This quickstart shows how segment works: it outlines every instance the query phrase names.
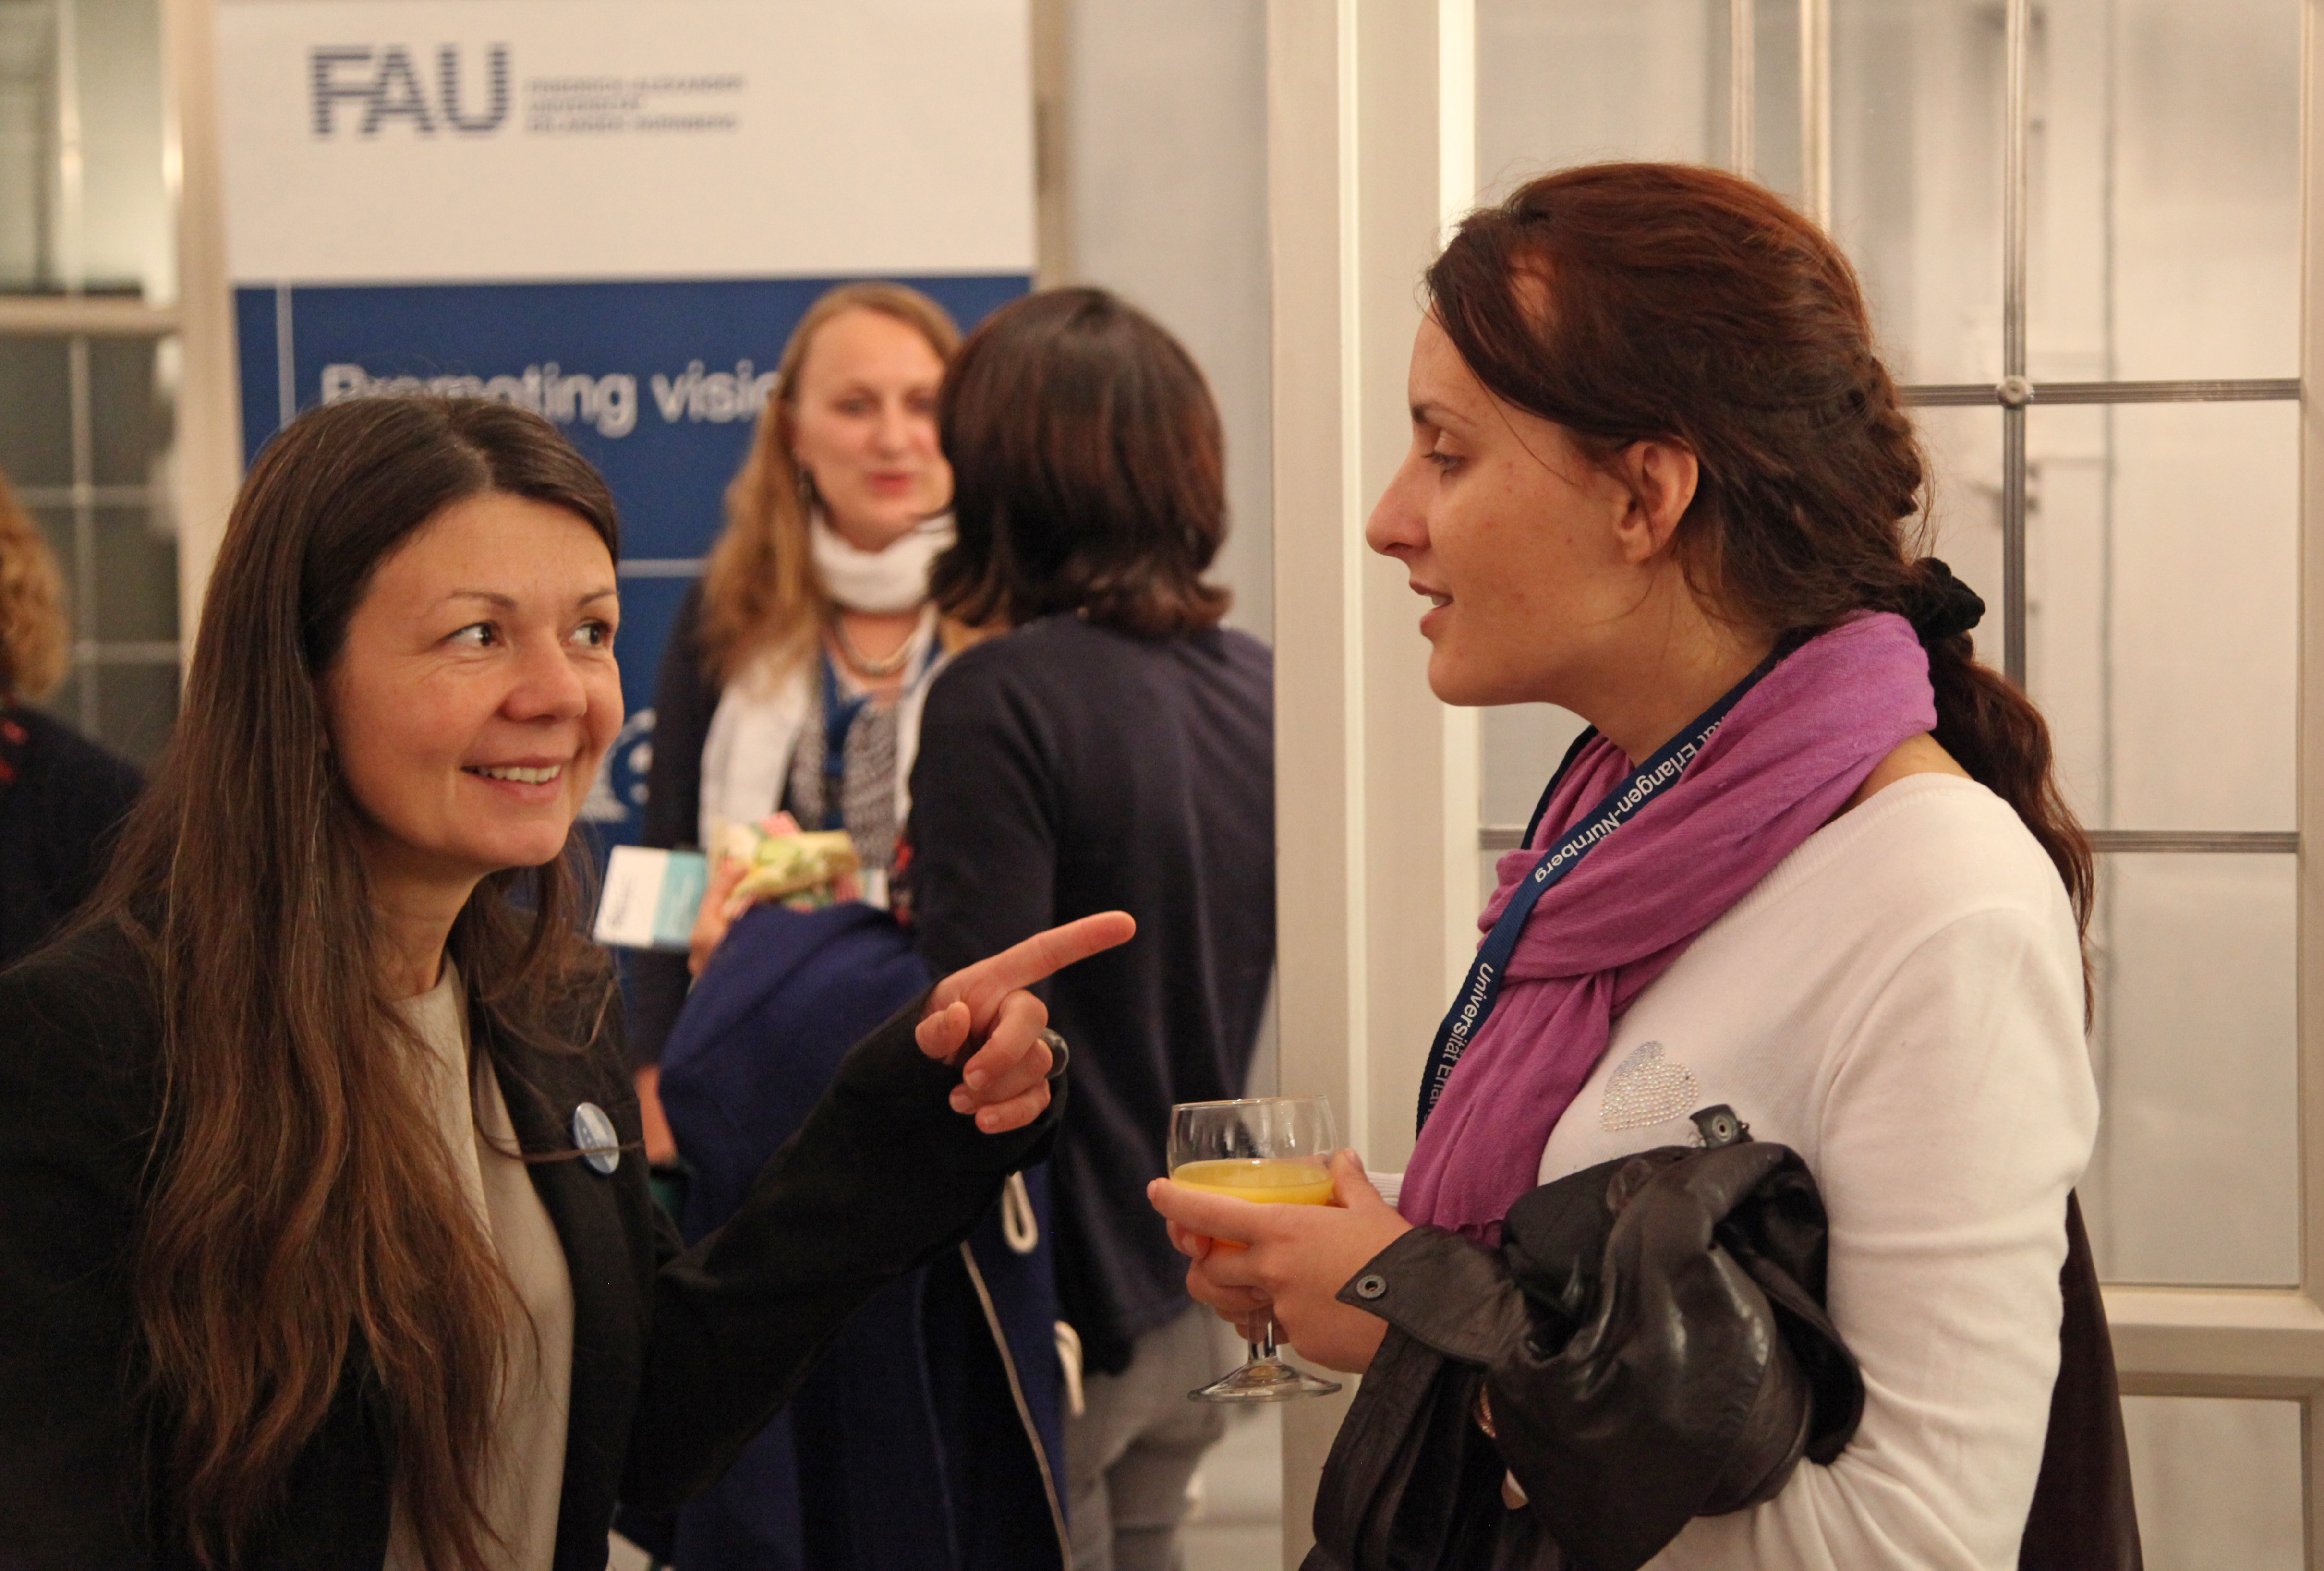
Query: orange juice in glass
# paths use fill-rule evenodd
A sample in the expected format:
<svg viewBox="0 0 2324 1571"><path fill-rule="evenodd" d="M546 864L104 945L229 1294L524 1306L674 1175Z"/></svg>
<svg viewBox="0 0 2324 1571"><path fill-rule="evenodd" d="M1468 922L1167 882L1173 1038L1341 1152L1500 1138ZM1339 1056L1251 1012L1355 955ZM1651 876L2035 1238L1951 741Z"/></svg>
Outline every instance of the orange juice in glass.
<svg viewBox="0 0 2324 1571"><path fill-rule="evenodd" d="M1204 1192L1224 1195L1251 1202L1309 1205L1327 1205L1334 1196L1333 1181L1328 1170L1319 1163L1296 1158L1251 1158L1198 1160L1179 1166L1170 1174L1175 1182Z"/></svg>
<svg viewBox="0 0 2324 1571"><path fill-rule="evenodd" d="M1334 1187L1326 1165L1337 1143L1327 1098L1277 1097L1178 1104L1172 1109L1168 1159L1172 1180L1197 1190L1263 1204L1323 1205L1333 1199ZM1290 1366L1277 1351L1273 1317L1263 1316L1255 1336L1246 1328L1250 1355L1246 1364L1189 1395L1192 1400L1227 1402L1272 1401L1337 1391L1341 1387ZM1221 1247L1242 1247L1231 1241L1218 1241Z"/></svg>

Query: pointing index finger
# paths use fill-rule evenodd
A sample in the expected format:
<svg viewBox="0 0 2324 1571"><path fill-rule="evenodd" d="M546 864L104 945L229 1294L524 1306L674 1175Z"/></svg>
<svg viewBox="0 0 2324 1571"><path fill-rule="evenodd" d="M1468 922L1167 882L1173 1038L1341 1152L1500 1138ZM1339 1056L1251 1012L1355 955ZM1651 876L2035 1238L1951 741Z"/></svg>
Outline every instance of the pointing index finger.
<svg viewBox="0 0 2324 1571"><path fill-rule="evenodd" d="M985 961L977 980L981 988L991 988L1004 992L1029 986L1074 964L1127 941L1136 933L1136 922L1126 911L1101 912L1038 934Z"/></svg>

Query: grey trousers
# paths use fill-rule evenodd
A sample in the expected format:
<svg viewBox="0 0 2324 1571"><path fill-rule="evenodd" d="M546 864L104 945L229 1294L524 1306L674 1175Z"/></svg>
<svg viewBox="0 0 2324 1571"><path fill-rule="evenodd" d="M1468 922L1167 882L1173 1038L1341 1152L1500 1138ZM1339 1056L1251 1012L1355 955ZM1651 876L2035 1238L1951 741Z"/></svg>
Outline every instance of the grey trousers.
<svg viewBox="0 0 2324 1571"><path fill-rule="evenodd" d="M1173 1571L1177 1560L1176 1533L1187 1510L1187 1486L1203 1455L1224 1433L1224 1414L1219 1405L1188 1400L1187 1392L1212 1382L1237 1361L1225 1348L1232 1336L1210 1310L1191 1304L1177 1318L1136 1340L1130 1366L1118 1374L1086 1377L1084 1413L1066 1421L1065 1443L1074 1571Z"/></svg>

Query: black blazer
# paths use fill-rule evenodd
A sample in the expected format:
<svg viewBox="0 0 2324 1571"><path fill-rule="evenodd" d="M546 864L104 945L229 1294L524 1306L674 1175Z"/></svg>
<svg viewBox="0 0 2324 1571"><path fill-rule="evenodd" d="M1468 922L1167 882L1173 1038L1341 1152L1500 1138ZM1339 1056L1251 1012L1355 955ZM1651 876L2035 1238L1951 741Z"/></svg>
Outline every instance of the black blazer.
<svg viewBox="0 0 2324 1571"><path fill-rule="evenodd" d="M688 587L676 615L657 672L653 710L652 746L639 842L647 847L669 848L694 846L699 834L702 760L708 730L723 695L723 686L707 670L701 641L702 583L698 578ZM656 1065L687 996L693 980L685 953L635 949L624 956L628 979L628 1049L633 1066Z"/></svg>
<svg viewBox="0 0 2324 1571"><path fill-rule="evenodd" d="M945 1105L956 1072L926 1059L911 1038L917 1003L854 1048L807 1124L768 1163L735 1218L688 1251L651 1200L638 1150L604 1178L578 1160L533 1164L531 1177L567 1252L575 1315L570 1414L555 1566L561 1571L602 1571L614 1502L666 1510L706 1486L784 1402L838 1326L870 1293L965 1236L1012 1170L1046 1154L1063 1096L1029 1129L987 1137ZM145 1489L167 1419L141 1423L134 1392L141 1375L129 1270L140 1213L150 1192L160 1088L158 1007L152 966L121 931L109 928L80 935L0 975L0 1571L190 1566L170 1508ZM392 1455L385 1414L357 1354L351 1355L337 1400L295 1469L280 1525L253 1565L378 1571L387 1548ZM471 1030L486 1033L516 1133L528 1151L569 1151L575 1104L592 1100L610 1113L624 1142L641 1141L639 1114L611 1030L579 1056L530 1051L479 1009Z"/></svg>

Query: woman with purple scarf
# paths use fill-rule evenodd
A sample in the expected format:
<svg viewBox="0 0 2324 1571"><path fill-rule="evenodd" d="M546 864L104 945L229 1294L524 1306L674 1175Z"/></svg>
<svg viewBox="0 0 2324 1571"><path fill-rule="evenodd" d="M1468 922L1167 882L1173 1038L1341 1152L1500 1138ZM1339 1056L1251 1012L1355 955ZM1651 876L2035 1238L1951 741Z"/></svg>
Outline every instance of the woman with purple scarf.
<svg viewBox="0 0 2324 1571"><path fill-rule="evenodd" d="M1270 1308L1286 1341L1313 1362L1368 1376L1323 1483L1313 1566L1978 1567L2032 1563L2059 1450L2061 1353L2098 1312L2070 1193L2092 1150L2098 1107L2086 1047L2083 936L2094 890L2090 849L2059 793L2045 723L2023 694L1974 657L1978 598L1922 551L1925 466L1846 259L1822 234L1761 188L1708 169L1631 163L1547 175L1468 219L1431 270L1409 376L1413 444L1366 531L1425 598L1432 689L1452 705L1559 704L1589 720L1479 922L1489 938L1432 1052L1410 1172L1377 1187L1342 1152L1335 1206L1263 1206L1155 1183L1196 1298L1236 1320ZM1771 1321L1855 1404L1835 1424L1803 1410L1784 1467L1683 1506L1654 1539L1618 1548L1626 1479L1591 1479L1591 1435L1496 1437L1493 1410L1526 1400L1519 1366L1545 1369L1539 1262L1522 1204L1553 1184L1650 1151L1670 1162L1739 1121L1821 1200L1814 1246L1796 1257L1806 1296ZM1411 1358L1486 1375L1414 1397L1386 1436L1376 1410ZM1429 1490L1470 1502L1480 1455L1508 1524L1412 1502ZM1366 1467L1400 1482L1406 1503L1370 1519L1345 1483ZM2120 1446L2107 1363L2076 1423ZM1618 1358L1592 1400L1628 1380L1634 1406L1683 1402ZM1715 1207L1694 1232L1695 1251L1749 1252ZM1588 1485L1602 1532L1542 1502ZM1636 1161L1605 1202L1647 1182ZM2103 1509L2128 1520L2127 1486Z"/></svg>

